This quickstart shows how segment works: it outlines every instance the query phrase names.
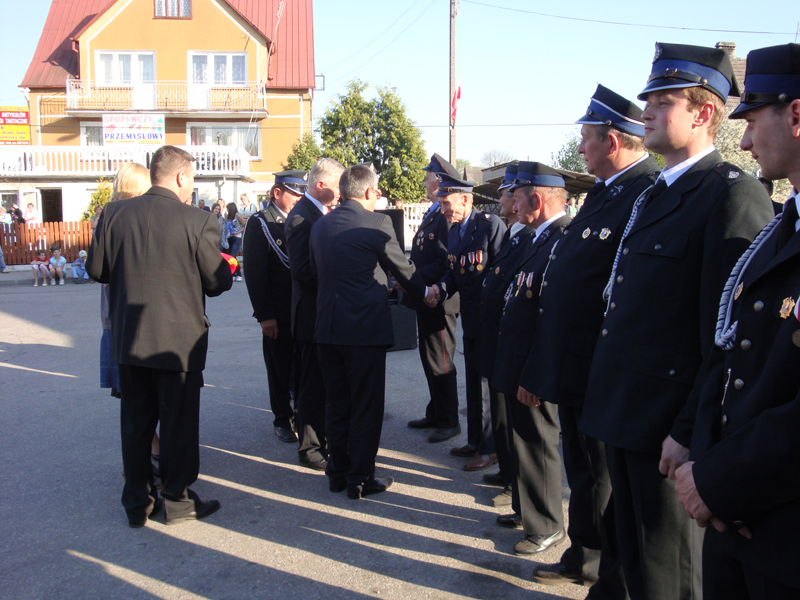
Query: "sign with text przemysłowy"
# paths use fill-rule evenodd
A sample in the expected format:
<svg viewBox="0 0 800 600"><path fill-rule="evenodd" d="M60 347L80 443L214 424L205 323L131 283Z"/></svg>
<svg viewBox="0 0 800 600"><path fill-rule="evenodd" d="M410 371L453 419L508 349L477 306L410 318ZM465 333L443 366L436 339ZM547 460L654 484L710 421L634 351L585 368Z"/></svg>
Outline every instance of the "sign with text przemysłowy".
<svg viewBox="0 0 800 600"><path fill-rule="evenodd" d="M103 114L103 142L105 146L132 146L149 145L160 146L165 144L164 123L164 114Z"/></svg>

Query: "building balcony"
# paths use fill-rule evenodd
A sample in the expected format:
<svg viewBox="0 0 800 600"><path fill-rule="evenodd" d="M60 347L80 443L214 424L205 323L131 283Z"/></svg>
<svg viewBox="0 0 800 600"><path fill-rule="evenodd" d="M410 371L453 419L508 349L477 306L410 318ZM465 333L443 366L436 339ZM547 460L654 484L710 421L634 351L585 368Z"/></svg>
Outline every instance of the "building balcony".
<svg viewBox="0 0 800 600"><path fill-rule="evenodd" d="M90 178L113 177L122 165L128 162L137 162L149 167L151 157L158 147L139 148L80 147L74 146L16 146L12 147L0 147L0 177L30 180L66 177L73 178ZM203 147L195 146L182 146L195 157L198 177L225 177L249 179L250 167L250 155L242 147L224 146Z"/></svg>
<svg viewBox="0 0 800 600"><path fill-rule="evenodd" d="M160 81L156 82L113 85L77 79L67 79L67 114L91 116L116 111L140 111L164 113L173 116L195 116L203 114L219 117L236 116L245 113L250 117L263 118L267 116L266 101L266 89L263 83L253 82L231 85L196 84L185 81Z"/></svg>

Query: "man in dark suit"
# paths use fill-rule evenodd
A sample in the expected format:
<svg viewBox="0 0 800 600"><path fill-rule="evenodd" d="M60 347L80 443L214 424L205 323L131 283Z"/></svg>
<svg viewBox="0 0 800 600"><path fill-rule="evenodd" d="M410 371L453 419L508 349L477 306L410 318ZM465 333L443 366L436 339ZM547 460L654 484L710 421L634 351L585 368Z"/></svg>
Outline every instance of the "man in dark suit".
<svg viewBox="0 0 800 600"><path fill-rule="evenodd" d="M498 342L491 383L496 390L508 398L509 418L512 429L515 475L512 490L512 514L499 516L496 522L505 527L524 530L525 536L514 548L515 554L528 555L542 553L565 538L561 498L561 463L558 451L559 433L555 407L543 403L523 402L516 397L523 366L531 348L537 324L539 291L549 262L550 249L561 238L563 230L570 221L564 210L566 198L565 181L558 171L539 163L520 162L516 180L512 187L519 222L535 229L533 238L505 296L506 301L499 325Z"/></svg>
<svg viewBox="0 0 800 600"><path fill-rule="evenodd" d="M439 176L439 185L436 195L440 200L442 213L452 225L448 234L447 270L439 285L433 285L442 302L459 292L464 351L467 404L468 442L465 446L451 449L451 454L455 456L471 457L480 456L486 468L497 461L490 458L495 453L494 440L492 433L488 383L475 368L473 353L479 324L480 296L485 267L499 252L506 228L499 217L479 211L473 207L472 187L477 184L444 174Z"/></svg>
<svg viewBox="0 0 800 600"><path fill-rule="evenodd" d="M403 302L416 310L417 318L420 357L428 385L430 399L423 418L410 421L407 426L414 429L435 428L427 440L432 443L442 442L461 433L458 414L457 371L453 360L456 349L455 335L459 308L459 296L456 294L434 307L429 307L424 303L405 294ZM440 155L434 153L428 165L422 169L426 171L424 182L428 199L433 203L423 219L413 240L410 258L428 286L440 281L447 268L447 236L450 226L435 195L438 185L438 174L443 173L458 177L458 171Z"/></svg>
<svg viewBox="0 0 800 600"><path fill-rule="evenodd" d="M299 463L315 470L325 470L327 454L325 427L325 389L314 342L314 327L316 319L317 277L312 271L309 251L309 241L311 229L314 223L330 210L339 198L338 182L344 167L333 159L320 158L309 173L307 190L288 215L285 226L285 238L288 251L292 283L291 330L298 349L300 368L299 386L295 402L297 431L299 436Z"/></svg>
<svg viewBox="0 0 800 600"><path fill-rule="evenodd" d="M150 445L157 425L160 421L160 473L167 524L203 518L221 507L216 500L202 502L189 486L196 481L199 469L199 402L208 342L209 321L205 314L205 296L217 296L232 286L231 270L219 253L220 226L212 214L191 207L195 171L194 156L178 148L164 145L153 154L150 167L152 187L144 196L109 203L99 219L88 255L87 271L94 280L110 284L109 291L113 357L119 365L121 393L121 435L125 482L122 499L131 527L142 527L162 506L152 482Z"/></svg>
<svg viewBox="0 0 800 600"><path fill-rule="evenodd" d="M541 565L534 572L534 581L552 585L580 582L592 586L591 598L625 598L626 594L614 541L613 507L606 511L612 492L603 442L582 434L578 430L591 362L605 309L602 294L608 279L619 242L635 201L655 180L659 168L643 147L644 129L640 107L599 84L585 114L577 121L581 126L581 141L577 149L585 160L587 171L599 180L589 191L580 211L568 226L554 251L547 273L547 286L543 288L539 300L540 319L537 326L533 347L520 381L520 393L557 406L562 435L564 464L570 488L568 532L571 544L556 565Z"/></svg>
<svg viewBox="0 0 800 600"><path fill-rule="evenodd" d="M294 417L291 401L294 390L294 348L291 330L291 310L292 284L288 257L286 253L284 229L286 218L297 201L305 191L307 183L307 173L300 169L275 173L275 182L270 192L271 200L267 206L250 217L247 222L243 244L243 254L249 274L246 283L255 318L260 325L262 334L262 350L268 377L270 405L272 410L274 431L279 440L289 443L297 443L298 439L292 427Z"/></svg>
<svg viewBox="0 0 800 600"><path fill-rule="evenodd" d="M786 600L800 598L800 585L796 573L800 532L800 368L800 320L797 315L800 290L800 234L798 230L797 190L800 186L800 44L789 44L751 51L747 58L746 85L743 101L730 117L748 120L740 147L753 153L767 179L774 180L788 177L794 188L781 216L765 228L731 274L722 297L714 350L705 367L704 381L691 448L691 460L678 469L676 489L686 511L706 530L703 552L703 597L707 600Z"/></svg>
<svg viewBox="0 0 800 600"><path fill-rule="evenodd" d="M506 399L504 395L490 384L497 351L499 323L504 308L506 292L529 248L534 229L527 224L519 221L514 196L511 189L518 171L518 164L509 164L499 187L501 196L498 201L500 208L499 216L505 219L509 229L505 232L501 249L486 269L480 297L480 321L475 348L475 364L479 373L490 382L489 388L492 429L495 442L496 456L500 471L500 479L504 486L504 491L493 499L494 506L509 506L512 502L512 486L515 476L514 454L512 448L512 434L509 420L508 400L516 401L515 397ZM483 467L484 458L478 455L465 464L464 470L476 470ZM491 481L491 476L483 479Z"/></svg>
<svg viewBox="0 0 800 600"><path fill-rule="evenodd" d="M666 599L700 597L699 564L701 533L679 505L673 483L666 479L687 459L696 407L695 384L701 360L711 349L717 314L717 301L731 268L761 228L772 218L772 207L762 185L736 167L724 162L712 143L724 116L724 104L729 92L739 95L728 53L719 49L659 43L648 84L638 98L647 101L643 116L646 148L663 155L666 164L655 186L637 200L620 241L605 292L606 313L594 353L579 430L605 443L613 492L618 546L628 589L632 598Z"/></svg>
<svg viewBox="0 0 800 600"><path fill-rule="evenodd" d="M380 441L384 407L386 350L395 343L389 307L386 270L390 272L406 292L420 298L426 297L426 287L421 276L407 260L396 239L391 218L374 212L375 202L381 197L377 175L369 167L358 165L345 170L339 183L343 201L333 213L313 225L310 240L311 269L318 277L318 286L315 340L327 393L326 411L329 454L327 472L331 491L338 492L347 489L348 497L355 499L384 491L393 483L392 477L382 481L374 478L375 461Z"/></svg>

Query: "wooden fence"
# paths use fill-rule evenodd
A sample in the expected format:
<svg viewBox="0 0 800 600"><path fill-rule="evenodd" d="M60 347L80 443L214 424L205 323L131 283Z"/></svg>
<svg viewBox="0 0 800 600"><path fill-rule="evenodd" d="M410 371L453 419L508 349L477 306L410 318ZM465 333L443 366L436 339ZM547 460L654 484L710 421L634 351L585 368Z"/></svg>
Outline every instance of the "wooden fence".
<svg viewBox="0 0 800 600"><path fill-rule="evenodd" d="M91 242L92 230L88 221L73 222L54 222L39 224L9 225L0 226L0 242L4 256L4 262L8 265L29 265L34 259L37 250L46 250L49 259L51 246L59 246L63 257L70 263L78 258L78 251L88 249Z"/></svg>

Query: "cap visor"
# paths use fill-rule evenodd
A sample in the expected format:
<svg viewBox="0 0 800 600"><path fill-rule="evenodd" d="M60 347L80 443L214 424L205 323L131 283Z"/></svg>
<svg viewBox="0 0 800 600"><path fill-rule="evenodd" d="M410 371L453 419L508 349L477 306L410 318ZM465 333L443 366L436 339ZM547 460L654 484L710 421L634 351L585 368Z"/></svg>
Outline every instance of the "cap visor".
<svg viewBox="0 0 800 600"><path fill-rule="evenodd" d="M691 82L685 81L682 82L677 80L656 79L649 83L637 97L639 100L646 101L648 93L655 91L669 89L683 89L691 87L699 87L699 84Z"/></svg>
<svg viewBox="0 0 800 600"><path fill-rule="evenodd" d="M734 111L729 115L728 119L739 119L744 118L744 113L750 110L764 106L769 103L740 103Z"/></svg>

